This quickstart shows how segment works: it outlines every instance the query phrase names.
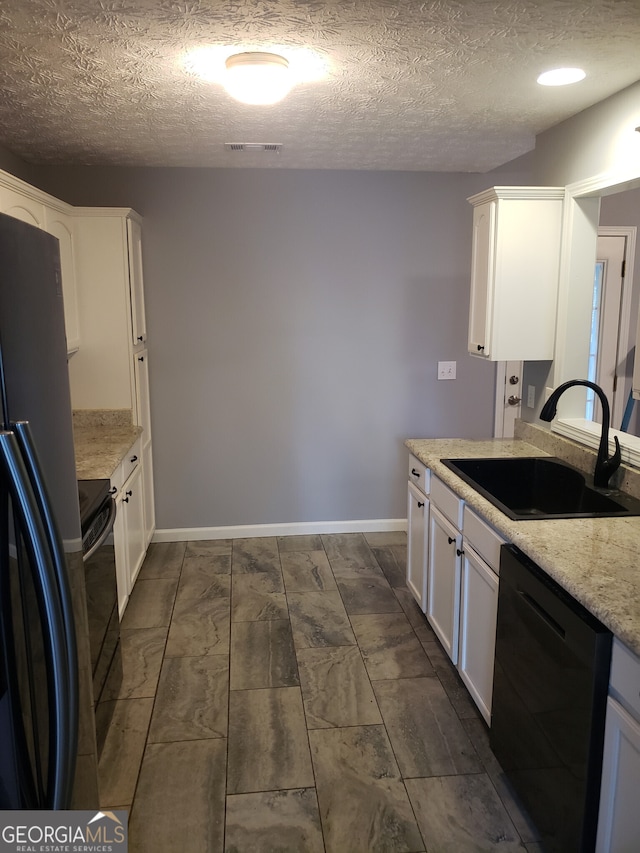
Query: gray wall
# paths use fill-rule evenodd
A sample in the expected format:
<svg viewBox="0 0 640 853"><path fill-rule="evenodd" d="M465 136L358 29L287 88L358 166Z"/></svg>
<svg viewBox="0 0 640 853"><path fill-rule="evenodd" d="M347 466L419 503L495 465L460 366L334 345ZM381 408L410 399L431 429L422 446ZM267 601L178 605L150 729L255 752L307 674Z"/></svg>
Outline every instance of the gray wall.
<svg viewBox="0 0 640 853"><path fill-rule="evenodd" d="M158 528L339 520L402 518L406 516L406 437L444 436L485 437L492 434L495 367L466 355L471 227L471 209L465 197L494 183L490 175L250 170L109 169L42 169L39 185L75 204L130 205L144 216L144 252ZM436 380L437 360L457 360L457 380ZM500 182L523 180L506 172Z"/></svg>

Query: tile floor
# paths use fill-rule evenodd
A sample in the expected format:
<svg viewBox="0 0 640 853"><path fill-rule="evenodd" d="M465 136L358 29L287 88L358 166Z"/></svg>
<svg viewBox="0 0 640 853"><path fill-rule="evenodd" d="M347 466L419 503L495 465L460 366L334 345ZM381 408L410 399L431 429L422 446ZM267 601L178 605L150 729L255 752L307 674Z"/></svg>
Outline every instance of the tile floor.
<svg viewBox="0 0 640 853"><path fill-rule="evenodd" d="M151 545L122 623L124 680L113 707L113 722L101 761L101 806L129 810L130 853L268 853L355 853L419 851L430 853L539 852L534 830L514 800L488 745L487 729L425 619L405 587L406 537L402 532L229 540Z"/></svg>

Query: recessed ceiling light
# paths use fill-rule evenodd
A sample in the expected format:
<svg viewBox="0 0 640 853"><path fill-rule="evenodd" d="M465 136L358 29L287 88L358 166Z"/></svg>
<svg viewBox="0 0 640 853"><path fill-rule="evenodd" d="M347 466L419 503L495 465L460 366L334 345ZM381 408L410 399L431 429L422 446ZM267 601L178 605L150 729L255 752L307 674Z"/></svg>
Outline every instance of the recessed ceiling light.
<svg viewBox="0 0 640 853"><path fill-rule="evenodd" d="M561 86L571 84L580 81L586 77L586 73L582 69L576 68L560 68L547 71L538 76L537 81L540 85L549 86Z"/></svg>

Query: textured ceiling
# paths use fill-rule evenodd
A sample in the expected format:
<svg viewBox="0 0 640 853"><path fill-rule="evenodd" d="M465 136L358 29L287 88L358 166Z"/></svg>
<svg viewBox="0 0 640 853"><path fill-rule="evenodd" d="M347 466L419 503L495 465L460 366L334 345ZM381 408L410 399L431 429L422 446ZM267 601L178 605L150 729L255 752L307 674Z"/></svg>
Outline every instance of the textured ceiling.
<svg viewBox="0 0 640 853"><path fill-rule="evenodd" d="M43 164L392 169L448 171L486 171L532 149L535 134L640 79L640 0L433 0L426 2L383 0L319 2L308 0L0 0L0 144L30 162ZM216 44L230 53L250 49L274 49L293 60L300 48L312 48L327 65L324 80L297 85L283 103L269 107L246 107L231 100L218 84L201 81L186 71L180 59L188 48ZM539 72L558 65L579 65L589 72L585 81L563 89L539 87L534 80ZM280 154L226 151L224 142L284 143Z"/></svg>

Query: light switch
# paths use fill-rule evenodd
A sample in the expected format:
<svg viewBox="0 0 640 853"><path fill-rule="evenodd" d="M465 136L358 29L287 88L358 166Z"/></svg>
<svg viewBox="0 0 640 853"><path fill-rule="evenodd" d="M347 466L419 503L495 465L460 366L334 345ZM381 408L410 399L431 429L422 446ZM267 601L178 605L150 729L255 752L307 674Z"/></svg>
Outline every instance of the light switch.
<svg viewBox="0 0 640 853"><path fill-rule="evenodd" d="M456 361L438 361L438 380L452 380L456 379Z"/></svg>

